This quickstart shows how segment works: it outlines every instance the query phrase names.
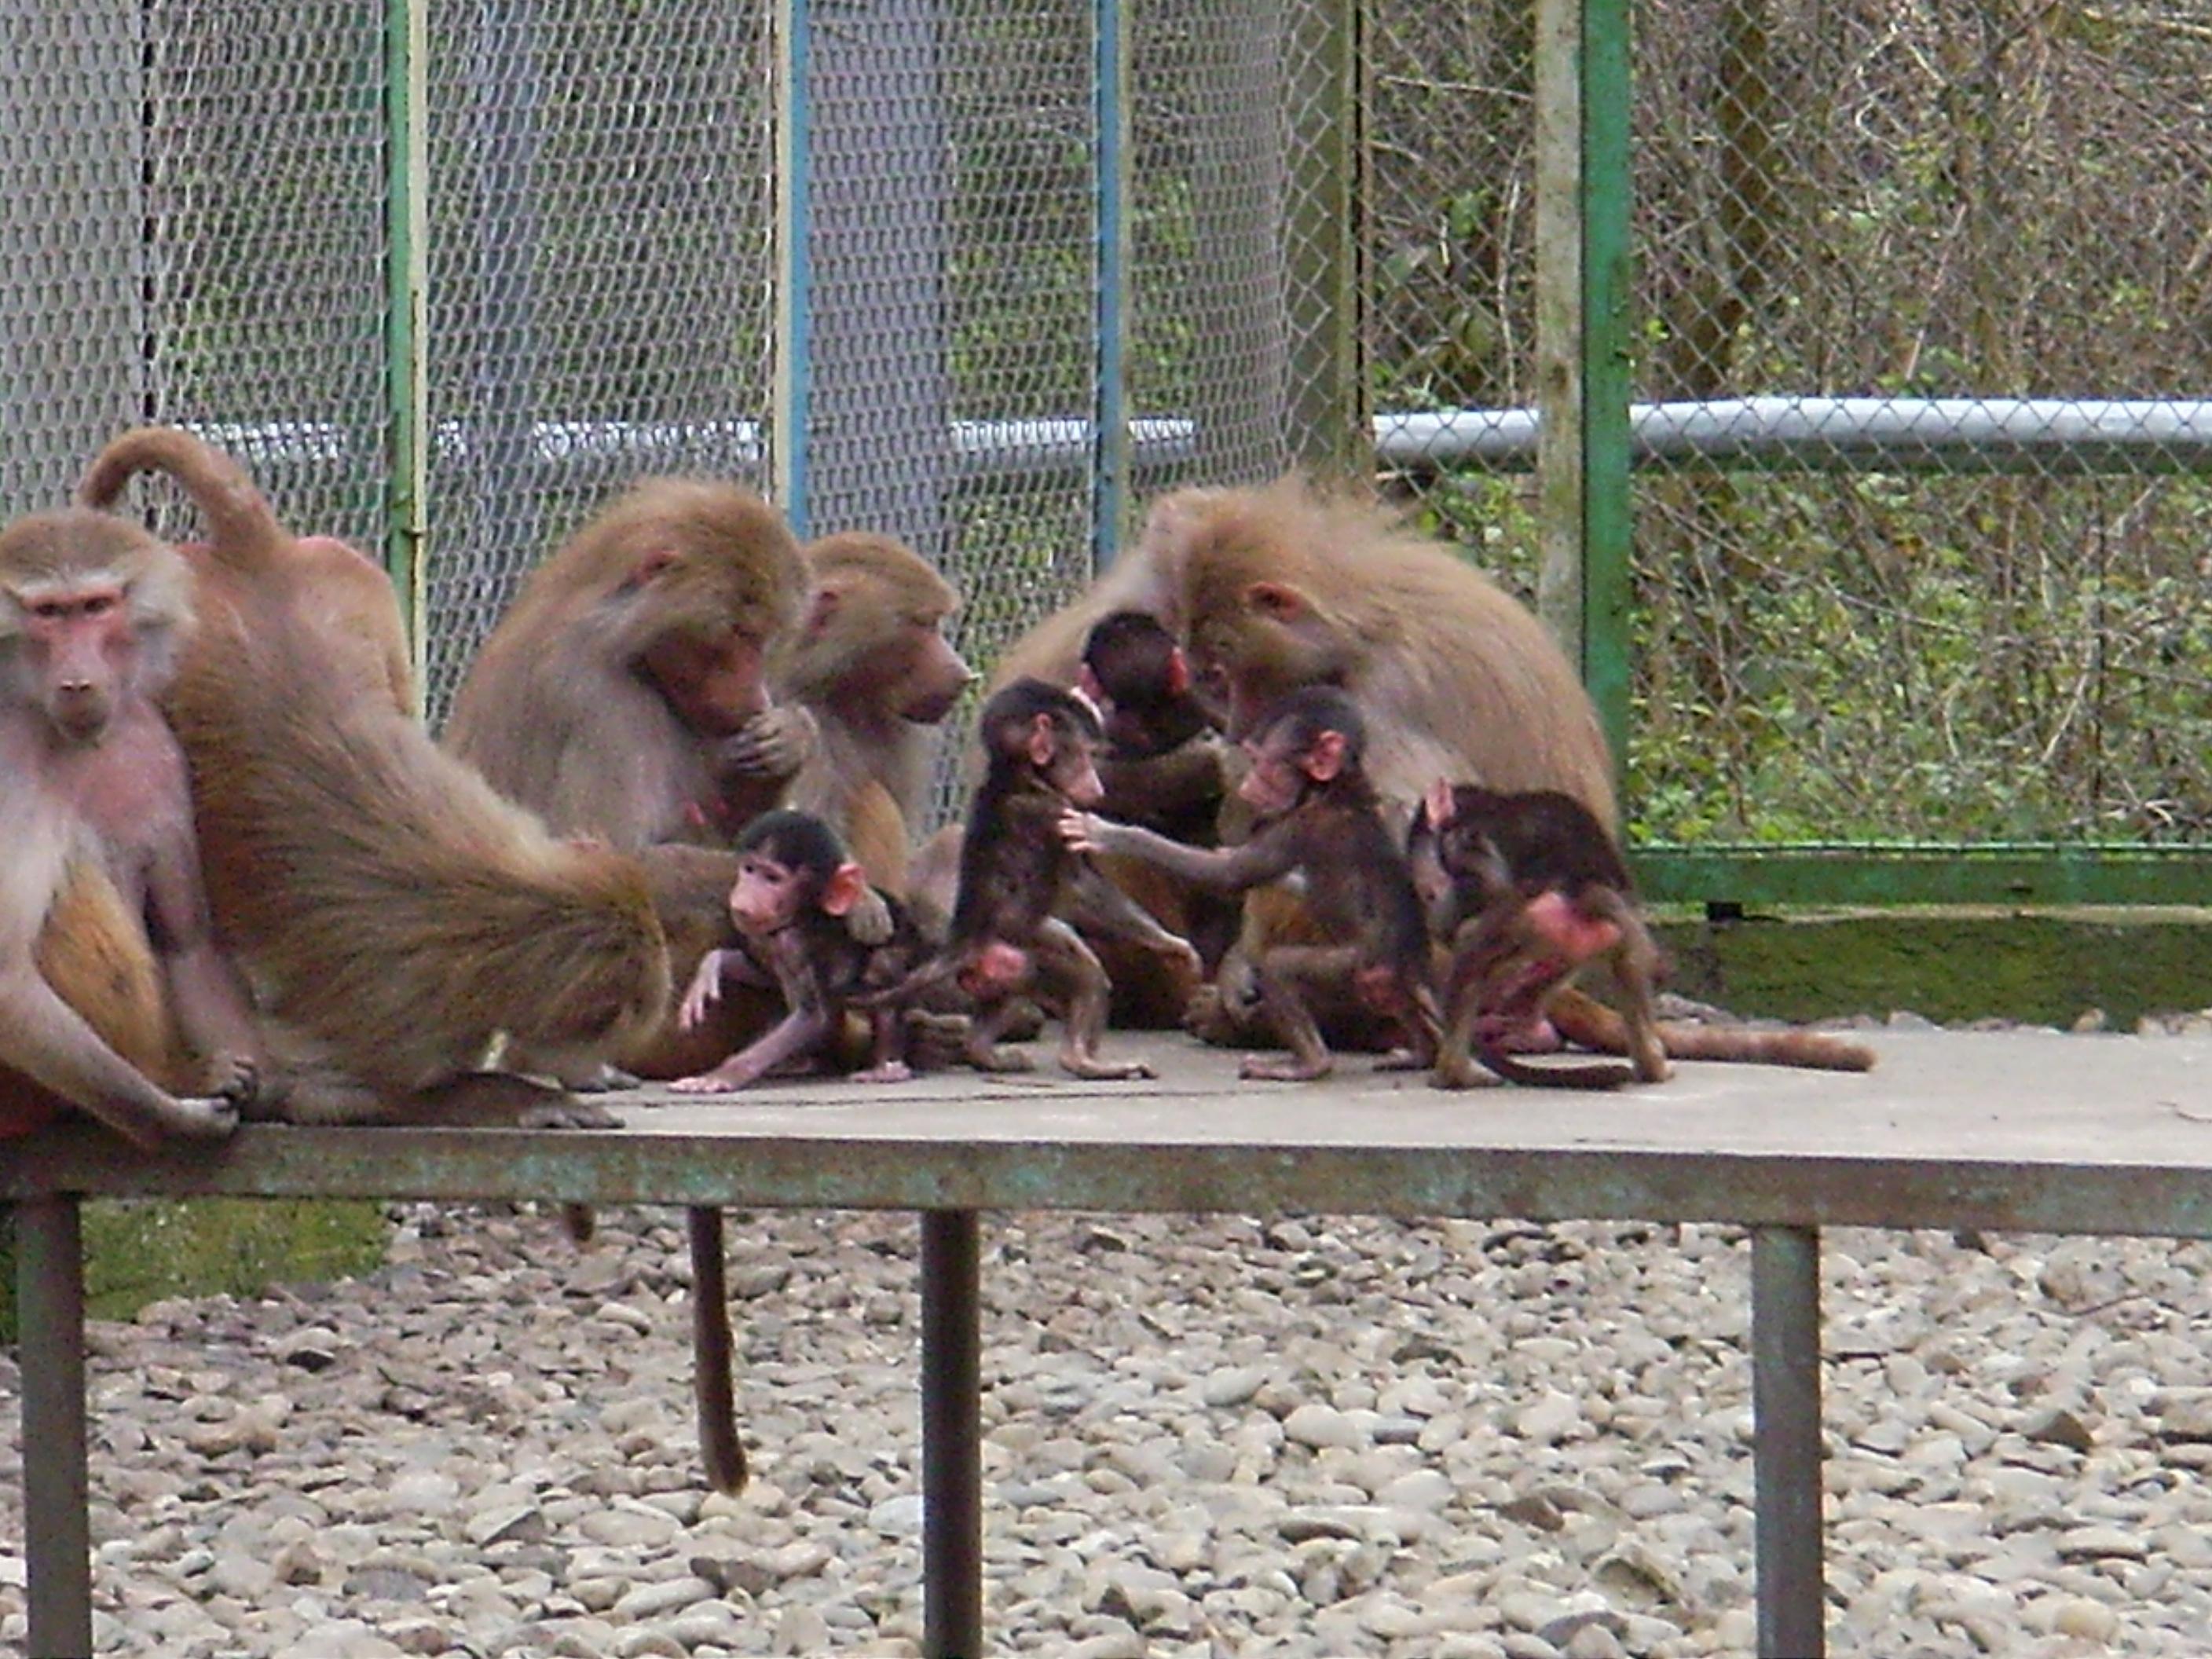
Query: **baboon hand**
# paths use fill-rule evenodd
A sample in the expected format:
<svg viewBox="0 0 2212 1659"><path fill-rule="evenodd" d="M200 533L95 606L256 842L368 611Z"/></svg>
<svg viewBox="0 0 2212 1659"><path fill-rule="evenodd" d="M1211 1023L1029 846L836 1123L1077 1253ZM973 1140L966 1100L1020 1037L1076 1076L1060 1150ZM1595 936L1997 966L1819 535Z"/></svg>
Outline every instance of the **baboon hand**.
<svg viewBox="0 0 2212 1659"><path fill-rule="evenodd" d="M880 945L890 940L894 932L893 917L883 895L871 885L855 900L844 918L848 935L860 945L871 947Z"/></svg>
<svg viewBox="0 0 2212 1659"><path fill-rule="evenodd" d="M813 714L799 704L773 706L754 717L720 746L720 757L725 771L741 776L787 778L797 775L819 748L819 728Z"/></svg>
<svg viewBox="0 0 2212 1659"><path fill-rule="evenodd" d="M704 1019L708 1012L720 999L723 953L720 949L708 951L700 962L679 1006L678 1020L680 1030L695 1030Z"/></svg>
<svg viewBox="0 0 2212 1659"><path fill-rule="evenodd" d="M210 1141L227 1139L234 1132L239 1121L240 1100L229 1093L200 1097L177 1097L160 1117L160 1127L165 1136L180 1139Z"/></svg>
<svg viewBox="0 0 2212 1659"><path fill-rule="evenodd" d="M1106 822L1092 814L1072 807L1063 811L1058 822L1058 830L1062 840L1072 851L1087 854L1101 853L1109 850L1105 844Z"/></svg>
<svg viewBox="0 0 2212 1659"><path fill-rule="evenodd" d="M230 1102L240 1114L252 1117L256 1107L268 1104L272 1091L258 1058L250 1054L227 1051L216 1054L208 1063L207 1088L210 1096Z"/></svg>

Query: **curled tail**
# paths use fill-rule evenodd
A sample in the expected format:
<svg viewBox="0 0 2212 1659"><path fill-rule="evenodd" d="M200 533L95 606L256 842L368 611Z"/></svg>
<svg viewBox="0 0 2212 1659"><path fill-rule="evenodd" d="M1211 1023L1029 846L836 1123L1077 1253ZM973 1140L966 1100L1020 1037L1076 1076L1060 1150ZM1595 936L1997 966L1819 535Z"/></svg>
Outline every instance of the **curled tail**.
<svg viewBox="0 0 2212 1659"><path fill-rule="evenodd" d="M1632 1066L1610 1062L1534 1065L1524 1063L1494 1042L1478 1041L1473 1051L1483 1065L1504 1080L1519 1085L1589 1091L1611 1091L1637 1082L1637 1073Z"/></svg>
<svg viewBox="0 0 2212 1659"><path fill-rule="evenodd" d="M95 508L112 508L132 477L143 472L161 472L173 478L184 489L204 519L214 551L227 562L243 568L289 539L264 498L234 459L182 428L151 425L131 429L112 441L89 465L76 491L81 504Z"/></svg>

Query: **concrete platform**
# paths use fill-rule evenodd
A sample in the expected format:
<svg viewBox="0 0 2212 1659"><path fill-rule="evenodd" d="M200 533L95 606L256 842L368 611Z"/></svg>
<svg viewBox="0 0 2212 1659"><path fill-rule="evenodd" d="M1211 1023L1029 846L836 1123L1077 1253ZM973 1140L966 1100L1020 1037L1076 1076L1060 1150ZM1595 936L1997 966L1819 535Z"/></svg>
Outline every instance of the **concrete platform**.
<svg viewBox="0 0 2212 1659"><path fill-rule="evenodd" d="M1040 1071L1010 1077L947 1071L890 1086L823 1079L773 1083L708 1103L654 1089L608 1098L625 1123L615 1132L248 1128L226 1146L143 1158L84 1127L0 1146L0 1199L40 1194L544 1198L782 1207L1314 1212L1720 1220L1794 1225L1960 1226L2212 1237L2212 1040L2023 1033L1875 1033L1876 1070L1848 1075L1691 1061L1668 1083L1601 1094L1504 1087L1447 1095L1354 1054L1325 1083L1295 1085L1241 1082L1234 1055L1174 1034L1110 1033L1104 1053L1152 1063L1158 1079L1090 1083L1064 1076L1039 1044Z"/></svg>
<svg viewBox="0 0 2212 1659"><path fill-rule="evenodd" d="M1877 1035L1878 1068L1863 1075L1686 1063L1668 1084L1606 1094L1505 1087L1448 1095L1355 1055L1321 1085L1242 1083L1234 1055L1174 1036L1112 1035L1109 1056L1146 1059L1158 1078L1114 1083L950 1072L886 1087L825 1079L779 1083L709 1103L659 1091L614 1097L624 1126L606 1131L247 1128L223 1146L147 1158L84 1125L0 1146L0 1196L17 1218L32 1659L60 1659L90 1650L82 1290L77 1201L83 1195L559 1199L769 1208L910 1208L921 1212L926 1652L935 1659L982 1653L979 1212L987 1210L1210 1211L1732 1221L1750 1227L1759 1651L1766 1659L1819 1659L1824 1652L1819 1229L1836 1224L2212 1237L2212 1039L1924 1032Z"/></svg>

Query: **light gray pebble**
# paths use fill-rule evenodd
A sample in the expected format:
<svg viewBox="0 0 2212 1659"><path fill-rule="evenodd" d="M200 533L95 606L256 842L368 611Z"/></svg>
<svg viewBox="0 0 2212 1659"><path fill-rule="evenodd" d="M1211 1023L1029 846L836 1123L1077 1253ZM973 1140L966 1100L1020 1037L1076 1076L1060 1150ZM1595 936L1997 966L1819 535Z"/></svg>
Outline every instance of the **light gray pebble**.
<svg viewBox="0 0 2212 1659"><path fill-rule="evenodd" d="M1310 1402L1297 1407L1283 1420L1283 1433L1292 1443L1316 1449L1333 1448L1351 1449L1370 1443L1370 1435L1356 1413L1344 1412L1328 1405Z"/></svg>
<svg viewBox="0 0 2212 1659"><path fill-rule="evenodd" d="M1753 1650L1744 1234L1721 1225L994 1217L994 1247L1010 1252L986 1321L986 1624L1006 1653L1250 1654L1254 1659L1699 1659ZM921 1634L910 1217L758 1215L732 1231L732 1278L761 1287L745 1317L742 1402L756 1484L738 1497L702 1494L690 1424L682 1234L656 1212L605 1211L600 1243L579 1256L546 1216L414 1207L382 1275L298 1299L177 1301L95 1332L94 1559L102 1659L289 1659L301 1652L606 1659L618 1653L915 1655ZM2028 1659L2193 1659L2212 1620L2212 1403L2194 1333L2212 1249L2158 1240L2075 1241L1832 1230L1824 1236L1827 1556L1838 1650L1906 1654L1983 1647ZM0 1649L26 1642L16 1394L0 1385ZM2124 1293L2124 1317L2082 1310Z"/></svg>
<svg viewBox="0 0 2212 1659"><path fill-rule="evenodd" d="M925 1500L921 1493L906 1493L890 1498L873 1505L868 1512L867 1524L877 1532L892 1536L918 1536L924 1528Z"/></svg>
<svg viewBox="0 0 2212 1659"><path fill-rule="evenodd" d="M604 1613L613 1607L630 1589L630 1580L616 1575L574 1579L568 1585L568 1592L584 1608L595 1613Z"/></svg>
<svg viewBox="0 0 2212 1659"><path fill-rule="evenodd" d="M611 1619L618 1623L654 1620L718 1595L715 1585L703 1577L686 1577L637 1587L621 1597L608 1612Z"/></svg>
<svg viewBox="0 0 2212 1659"><path fill-rule="evenodd" d="M2057 1544L2061 1560L2076 1562L2111 1559L2142 1560L2148 1554L2149 1542L2136 1531L2113 1527L2094 1526L2073 1528L2061 1534Z"/></svg>

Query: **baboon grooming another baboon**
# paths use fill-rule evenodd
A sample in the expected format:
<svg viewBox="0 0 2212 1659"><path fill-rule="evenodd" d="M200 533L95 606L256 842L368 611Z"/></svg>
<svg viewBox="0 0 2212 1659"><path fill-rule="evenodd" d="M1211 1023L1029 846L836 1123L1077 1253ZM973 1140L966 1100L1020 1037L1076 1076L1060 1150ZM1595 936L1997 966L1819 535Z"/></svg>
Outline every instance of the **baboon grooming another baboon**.
<svg viewBox="0 0 2212 1659"><path fill-rule="evenodd" d="M1323 937L1317 941L1273 944L1253 963L1262 1008L1292 1052L1287 1060L1248 1056L1239 1073L1245 1078L1297 1081L1326 1077L1333 1063L1311 1006L1316 990L1353 989L1375 1020L1403 1036L1407 1063L1426 1066L1434 1055L1437 1022L1427 981L1428 932L1412 877L1363 767L1364 720L1349 696L1332 687L1312 684L1296 690L1255 716L1244 742L1250 761L1238 793L1255 815L1250 838L1231 848L1191 847L1144 829L1073 810L1062 815L1060 832L1076 851L1139 858L1194 884L1234 893L1295 875Z"/></svg>
<svg viewBox="0 0 2212 1659"><path fill-rule="evenodd" d="M1292 476L1259 488L1188 489L1155 502L1142 537L1080 601L1036 628L999 662L995 679L1026 673L1073 684L1080 644L1091 623L1116 607L1150 611L1180 640L1196 686L1235 738L1259 709L1300 685L1333 684L1352 694L1367 723L1367 770L1394 823L1402 825L1433 778L1473 779L1498 789L1558 788L1583 802L1610 829L1616 818L1609 758L1591 703L1564 654L1535 617L1447 544L1410 527L1368 493L1326 489ZM1255 1036L1249 963L1255 952L1314 934L1303 907L1277 887L1248 895L1244 937L1223 965L1219 994L1196 1023L1212 1040L1243 1042ZM1352 1036L1373 1024L1348 986L1314 999L1322 1027Z"/></svg>
<svg viewBox="0 0 2212 1659"><path fill-rule="evenodd" d="M502 794L539 814L556 833L596 837L659 863L656 847L687 842L722 850L750 818L778 804L815 744L814 720L795 704L772 702L767 670L798 620L806 579L798 544L779 513L748 489L725 481L666 477L642 480L613 498L533 571L467 670L442 738L447 748L477 768ZM671 853L652 878L664 932L674 945L669 982L679 990L726 928L721 900L735 874L734 862ZM697 1048L730 1052L755 1035L774 1012L759 998L732 998L693 1043L677 1030L673 994L650 1027L615 1056L623 1070L656 1079L684 1074ZM530 1048L526 1062L550 1068L551 1059ZM575 1087L604 1079L563 1070Z"/></svg>
<svg viewBox="0 0 2212 1659"><path fill-rule="evenodd" d="M639 866L609 848L561 841L447 754L394 701L386 663L398 613L383 574L342 543L290 537L234 463L182 429L149 427L123 435L94 460L79 490L87 505L108 506L138 471L163 471L182 484L208 526L208 543L185 545L200 621L166 704L189 763L208 892L219 937L236 952L276 1021L270 1040L286 1091L283 1115L300 1121L605 1121L556 1091L477 1070L497 1033L542 1052L586 1059L605 1054L660 1014L667 995L666 951Z"/></svg>
<svg viewBox="0 0 2212 1659"><path fill-rule="evenodd" d="M778 513L743 486L718 481L657 477L637 483L607 506L538 568L481 648L457 694L443 740L507 797L538 812L556 832L593 835L626 850L675 840L722 846L754 816L777 804L812 744L812 720L796 708L771 702L766 669L798 617L806 580L798 544Z"/></svg>

